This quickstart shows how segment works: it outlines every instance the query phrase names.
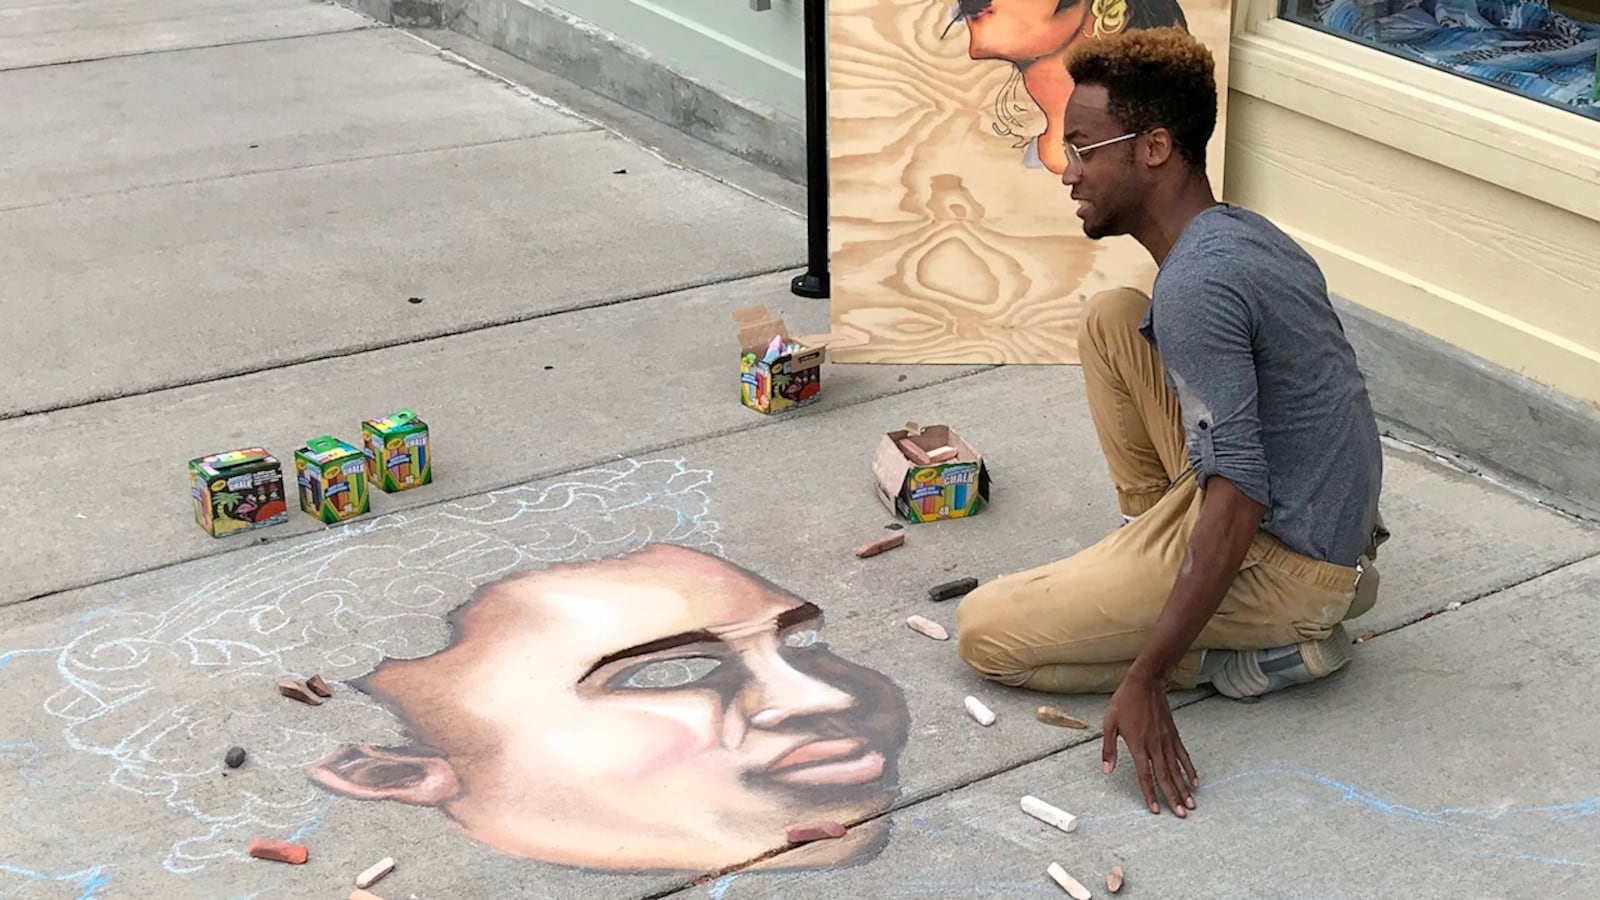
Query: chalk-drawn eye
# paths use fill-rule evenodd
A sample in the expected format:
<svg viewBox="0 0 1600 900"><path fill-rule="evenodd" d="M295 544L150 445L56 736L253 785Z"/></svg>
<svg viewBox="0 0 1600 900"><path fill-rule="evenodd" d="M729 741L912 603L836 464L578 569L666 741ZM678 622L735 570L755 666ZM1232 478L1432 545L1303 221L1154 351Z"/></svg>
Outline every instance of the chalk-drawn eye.
<svg viewBox="0 0 1600 900"><path fill-rule="evenodd" d="M784 643L786 647L795 648L806 648L818 643L821 639L818 629L804 629L789 632L784 637Z"/></svg>
<svg viewBox="0 0 1600 900"><path fill-rule="evenodd" d="M682 687L698 682L709 676L722 665L722 660L707 655L658 660L642 664L627 671L621 687L638 690L662 690Z"/></svg>

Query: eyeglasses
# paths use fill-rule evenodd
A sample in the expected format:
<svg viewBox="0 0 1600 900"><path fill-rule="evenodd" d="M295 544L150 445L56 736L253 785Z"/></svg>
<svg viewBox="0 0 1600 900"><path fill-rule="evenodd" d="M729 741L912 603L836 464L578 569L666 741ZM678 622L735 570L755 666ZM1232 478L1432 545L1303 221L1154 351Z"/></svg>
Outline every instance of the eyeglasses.
<svg viewBox="0 0 1600 900"><path fill-rule="evenodd" d="M1085 155L1093 150L1140 136L1141 132L1132 132L1119 136L1080 148L1069 142L1064 142L1069 167L1077 174L1081 174Z"/></svg>

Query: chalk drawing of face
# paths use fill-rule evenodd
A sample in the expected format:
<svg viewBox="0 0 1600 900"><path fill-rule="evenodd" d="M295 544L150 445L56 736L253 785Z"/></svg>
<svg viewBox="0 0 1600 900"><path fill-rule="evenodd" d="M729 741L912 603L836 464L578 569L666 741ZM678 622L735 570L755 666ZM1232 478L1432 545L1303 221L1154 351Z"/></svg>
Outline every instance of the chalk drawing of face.
<svg viewBox="0 0 1600 900"><path fill-rule="evenodd" d="M783 845L787 825L820 820L854 822L887 811L897 789L896 761L908 735L904 696L886 676L833 655L821 641L821 610L763 579L715 556L669 544L653 544L630 554L512 575L485 585L450 616L454 636L446 648L425 658L385 662L355 684L400 717L415 744L396 748L353 742L336 747L308 769L314 782L357 800L389 800L440 808L473 837L506 853L558 864L598 869L705 871L754 859ZM885 834L879 818L842 840L814 844L801 854L807 867L849 861L875 852Z"/></svg>

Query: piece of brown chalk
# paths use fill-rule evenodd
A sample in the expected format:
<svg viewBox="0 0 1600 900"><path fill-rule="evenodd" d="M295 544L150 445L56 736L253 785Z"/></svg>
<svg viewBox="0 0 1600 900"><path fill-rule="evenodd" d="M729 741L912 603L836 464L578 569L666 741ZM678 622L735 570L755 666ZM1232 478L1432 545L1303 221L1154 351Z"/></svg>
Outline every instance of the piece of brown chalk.
<svg viewBox="0 0 1600 900"><path fill-rule="evenodd" d="M386 857L357 876L355 883L357 888L369 888L395 869L395 860L391 857Z"/></svg>
<svg viewBox="0 0 1600 900"><path fill-rule="evenodd" d="M382 900L384 899L375 894L363 889L357 889L349 895L348 900Z"/></svg>
<svg viewBox="0 0 1600 900"><path fill-rule="evenodd" d="M291 679L286 679L278 681L278 689L282 695L310 705L320 705L323 701L301 684Z"/></svg>
<svg viewBox="0 0 1600 900"><path fill-rule="evenodd" d="M915 464L922 465L928 465L933 462L928 453L909 439L902 438L897 443L905 457Z"/></svg>
<svg viewBox="0 0 1600 900"><path fill-rule="evenodd" d="M298 865L306 862L308 858L308 849L303 845L262 838L253 838L248 850L250 856L257 858Z"/></svg>
<svg viewBox="0 0 1600 900"><path fill-rule="evenodd" d="M905 541L905 533L901 531L873 540L859 547L856 551L856 555L861 558L870 557L901 546Z"/></svg>
<svg viewBox="0 0 1600 900"><path fill-rule="evenodd" d="M1063 727L1082 729L1088 728L1088 724L1084 721L1061 710L1051 706L1042 706L1037 709L1036 714L1037 719L1043 723Z"/></svg>
<svg viewBox="0 0 1600 900"><path fill-rule="evenodd" d="M1107 889L1112 893L1117 893L1122 888L1124 881L1124 873L1121 865L1113 866L1106 876Z"/></svg>
<svg viewBox="0 0 1600 900"><path fill-rule="evenodd" d="M910 628L932 639L942 641L947 640L949 636L945 628L938 623L919 615L913 615L907 618L906 623Z"/></svg>
<svg viewBox="0 0 1600 900"><path fill-rule="evenodd" d="M786 838L791 843L802 843L826 839L836 839L844 836L846 830L843 825L833 822L823 822L790 826L786 831Z"/></svg>
<svg viewBox="0 0 1600 900"><path fill-rule="evenodd" d="M315 674L310 678L306 680L306 686L313 692L321 697L327 698L334 696L331 689L319 674Z"/></svg>

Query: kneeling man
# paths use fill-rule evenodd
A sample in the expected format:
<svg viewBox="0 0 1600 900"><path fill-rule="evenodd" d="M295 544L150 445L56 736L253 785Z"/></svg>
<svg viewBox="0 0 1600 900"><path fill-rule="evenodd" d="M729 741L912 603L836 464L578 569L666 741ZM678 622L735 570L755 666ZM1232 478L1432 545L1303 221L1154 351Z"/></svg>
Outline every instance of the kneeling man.
<svg viewBox="0 0 1600 900"><path fill-rule="evenodd" d="M1249 698L1330 675L1349 661L1351 641L1341 622L1370 610L1378 581L1372 558L1387 534L1377 513L1383 466L1379 433L1358 363L1330 301L1322 272L1307 252L1261 215L1215 200L1204 163L1217 118L1217 92L1209 50L1181 29L1134 30L1083 45L1067 64L1075 85L1066 114L1067 168L1063 175L1089 238L1131 234L1160 266L1151 297L1129 288L1097 295L1088 306L1079 341L1089 408L1126 523L1098 543L1064 560L1001 578L969 594L958 607L959 653L980 674L1003 684L1059 693L1112 693L1104 724L1104 772L1114 769L1119 734L1132 755L1146 803L1158 813L1157 788L1178 816L1193 805L1194 768L1175 730L1166 690L1210 684L1228 697Z"/></svg>

